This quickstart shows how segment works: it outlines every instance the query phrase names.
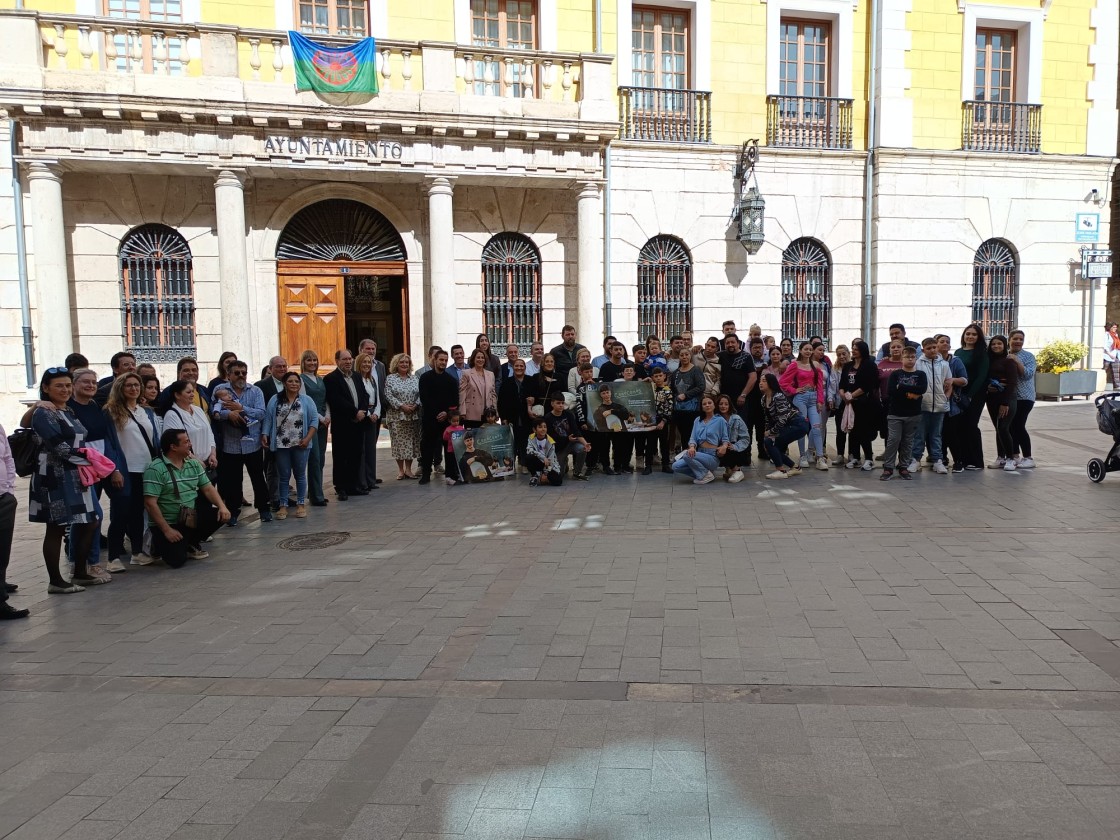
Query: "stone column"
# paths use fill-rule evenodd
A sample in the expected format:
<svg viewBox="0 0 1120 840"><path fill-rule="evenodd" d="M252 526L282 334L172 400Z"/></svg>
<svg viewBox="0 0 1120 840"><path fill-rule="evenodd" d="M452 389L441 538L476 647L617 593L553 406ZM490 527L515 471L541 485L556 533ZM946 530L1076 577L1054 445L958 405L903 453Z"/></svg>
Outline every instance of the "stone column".
<svg viewBox="0 0 1120 840"><path fill-rule="evenodd" d="M216 176L215 187L216 220L218 244L222 338L221 348L237 353L238 358L250 362L250 372L256 360L251 335L249 280L247 266L244 190L244 172L232 170L220 170Z"/></svg>
<svg viewBox="0 0 1120 840"><path fill-rule="evenodd" d="M63 365L66 356L74 351L71 309L72 304L67 266L65 229L63 214L61 171L55 162L33 161L26 166L31 202L31 223L34 257L37 315L36 348L39 368Z"/></svg>
<svg viewBox="0 0 1120 840"><path fill-rule="evenodd" d="M604 327L604 297L603 274L602 219L600 199L600 184L596 182L578 182L579 192L577 200L577 322L577 340L589 347L596 347L601 343Z"/></svg>
<svg viewBox="0 0 1120 840"><path fill-rule="evenodd" d="M428 296L431 311L430 342L447 348L458 341L458 330L454 289L453 177L431 177L427 180L429 201L428 286Z"/></svg>

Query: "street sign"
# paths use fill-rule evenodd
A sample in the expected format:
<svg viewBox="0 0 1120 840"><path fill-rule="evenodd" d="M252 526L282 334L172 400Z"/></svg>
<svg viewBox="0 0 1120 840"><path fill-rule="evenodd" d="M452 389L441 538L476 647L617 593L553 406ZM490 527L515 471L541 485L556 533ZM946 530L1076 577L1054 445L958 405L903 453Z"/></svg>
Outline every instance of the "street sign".
<svg viewBox="0 0 1120 840"><path fill-rule="evenodd" d="M1082 277L1087 280L1112 278L1112 251L1108 249L1098 249L1082 248L1081 252L1082 260Z"/></svg>
<svg viewBox="0 0 1120 840"><path fill-rule="evenodd" d="M1076 235L1075 242L1081 242L1094 243L1099 240L1100 220L1100 214L1092 213L1078 213L1076 216Z"/></svg>

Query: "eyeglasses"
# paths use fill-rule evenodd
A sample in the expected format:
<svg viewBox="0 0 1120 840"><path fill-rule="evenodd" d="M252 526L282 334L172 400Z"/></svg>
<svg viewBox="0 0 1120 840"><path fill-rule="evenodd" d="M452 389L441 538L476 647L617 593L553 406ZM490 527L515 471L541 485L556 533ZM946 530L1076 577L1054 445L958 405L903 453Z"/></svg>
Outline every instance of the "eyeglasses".
<svg viewBox="0 0 1120 840"><path fill-rule="evenodd" d="M65 367L50 367L45 372L46 375L69 374L69 369Z"/></svg>

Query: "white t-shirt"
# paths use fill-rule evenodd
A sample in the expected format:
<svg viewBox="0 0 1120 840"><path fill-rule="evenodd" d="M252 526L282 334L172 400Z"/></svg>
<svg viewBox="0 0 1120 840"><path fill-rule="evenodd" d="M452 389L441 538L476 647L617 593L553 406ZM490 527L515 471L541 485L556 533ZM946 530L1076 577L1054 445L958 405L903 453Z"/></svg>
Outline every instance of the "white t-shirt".
<svg viewBox="0 0 1120 840"><path fill-rule="evenodd" d="M148 444L149 440L152 447L158 449L161 432L159 418L156 416L154 426L148 411L140 405L131 410L134 418L126 422L123 429L118 430L118 436L126 461L129 473L142 473L153 459ZM148 441L144 440L146 433Z"/></svg>
<svg viewBox="0 0 1120 840"><path fill-rule="evenodd" d="M174 404L167 412L163 419L164 429L182 429L186 431L191 442L194 455L200 460L207 460L215 446L215 440L210 422L205 412L195 406L192 411L185 411Z"/></svg>

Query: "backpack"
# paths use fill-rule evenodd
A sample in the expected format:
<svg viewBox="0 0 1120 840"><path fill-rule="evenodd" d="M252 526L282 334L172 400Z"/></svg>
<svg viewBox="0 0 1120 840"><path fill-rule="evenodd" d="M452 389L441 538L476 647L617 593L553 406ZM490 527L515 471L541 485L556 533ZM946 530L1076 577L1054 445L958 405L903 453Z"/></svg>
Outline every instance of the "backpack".
<svg viewBox="0 0 1120 840"><path fill-rule="evenodd" d="M39 454L42 442L38 435L32 430L28 428L20 428L7 437L14 462L17 476L26 477L34 473L38 468Z"/></svg>

